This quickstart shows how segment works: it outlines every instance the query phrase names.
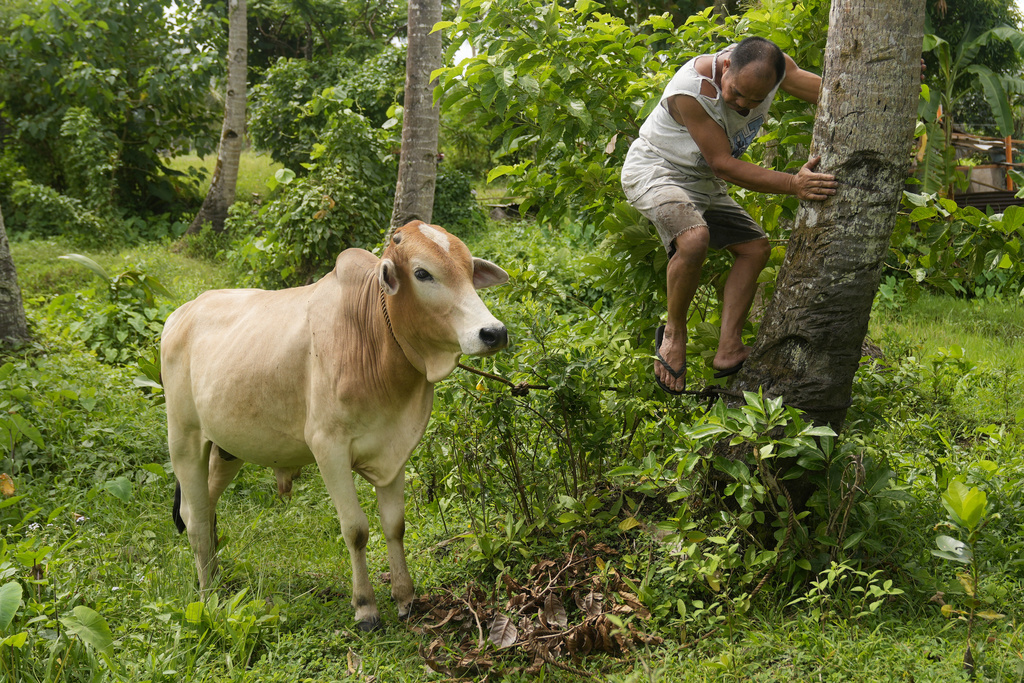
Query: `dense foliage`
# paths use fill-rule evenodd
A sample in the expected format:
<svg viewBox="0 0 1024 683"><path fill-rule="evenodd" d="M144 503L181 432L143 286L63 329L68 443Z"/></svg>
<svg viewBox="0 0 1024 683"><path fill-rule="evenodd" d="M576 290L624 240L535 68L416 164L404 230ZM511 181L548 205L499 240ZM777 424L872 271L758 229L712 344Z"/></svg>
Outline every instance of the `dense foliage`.
<svg viewBox="0 0 1024 683"><path fill-rule="evenodd" d="M127 4L118 0L7 3L0 13L0 136L8 158L26 170L27 182L46 186L101 213L113 206L127 208L134 214L161 213L176 203L178 188L166 176L161 154L193 145L202 152L214 149L216 113L206 103L212 76L217 73L220 61L210 52L196 47L216 40L215 19L193 5L180 6L171 21L171 0L146 0ZM34 193L12 198L11 177L0 176L0 198L9 209L8 230L36 230L27 214L40 208L33 201Z"/></svg>

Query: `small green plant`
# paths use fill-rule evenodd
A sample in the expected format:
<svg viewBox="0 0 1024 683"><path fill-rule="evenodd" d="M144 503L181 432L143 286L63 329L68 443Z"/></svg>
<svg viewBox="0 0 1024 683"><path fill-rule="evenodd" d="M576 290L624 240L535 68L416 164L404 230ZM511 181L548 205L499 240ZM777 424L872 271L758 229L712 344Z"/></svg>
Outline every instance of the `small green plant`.
<svg viewBox="0 0 1024 683"><path fill-rule="evenodd" d="M958 609L948 604L942 604L943 616L960 618L967 621L968 635L968 644L963 658L964 668L973 674L975 670L973 628L976 617L988 620L998 620L1006 616L991 609L992 600L982 596L980 587L981 567L977 552L983 529L998 515L988 516L988 503L986 493L977 487L968 488L960 479L953 479L941 497L942 504L947 512L948 520L946 524L958 533L965 541L941 533L935 540L937 548L930 551L934 556L966 565L968 571L956 573L957 579L965 593L964 603L967 609Z"/></svg>
<svg viewBox="0 0 1024 683"><path fill-rule="evenodd" d="M810 582L811 587L806 594L791 601L788 606L804 604L811 609L806 616L816 621L825 621L833 611L838 611L842 616L857 619L873 614L890 598L904 593L903 589L895 588L892 579L880 580L881 569L869 572L858 569L846 562L837 563L833 561L829 567L819 572L818 579Z"/></svg>
<svg viewBox="0 0 1024 683"><path fill-rule="evenodd" d="M78 254L69 254L61 257L86 267L105 282L109 302L97 304L81 293L69 293L53 298L46 311L53 317L61 317L71 320L64 329L68 334L81 340L105 362L112 364L125 364L136 360L147 346L151 346L163 329L163 324L171 309L170 305L157 305L156 296L172 298L173 294L156 279L137 269L130 269L113 276L91 258Z"/></svg>

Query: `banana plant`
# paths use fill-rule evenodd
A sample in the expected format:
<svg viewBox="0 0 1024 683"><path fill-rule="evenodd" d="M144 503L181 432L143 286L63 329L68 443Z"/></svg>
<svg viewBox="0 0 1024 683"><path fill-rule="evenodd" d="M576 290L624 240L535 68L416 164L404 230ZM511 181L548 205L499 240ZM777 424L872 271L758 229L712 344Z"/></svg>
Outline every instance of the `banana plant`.
<svg viewBox="0 0 1024 683"><path fill-rule="evenodd" d="M1000 74L975 61L982 48L994 42L1007 42L1018 52L1024 53L1024 33L1009 26L1000 26L977 33L967 30L964 38L955 48L938 36L929 34L924 37L923 51L935 53L938 63L938 88L932 89L923 85L919 113L925 124L927 136L924 159L922 159L924 192L937 192L950 185L955 177L955 155L951 146L954 116L959 101L970 92L980 91L994 116L1000 135L1006 136L1012 133L1014 123L1010 95L1024 95L1024 78Z"/></svg>

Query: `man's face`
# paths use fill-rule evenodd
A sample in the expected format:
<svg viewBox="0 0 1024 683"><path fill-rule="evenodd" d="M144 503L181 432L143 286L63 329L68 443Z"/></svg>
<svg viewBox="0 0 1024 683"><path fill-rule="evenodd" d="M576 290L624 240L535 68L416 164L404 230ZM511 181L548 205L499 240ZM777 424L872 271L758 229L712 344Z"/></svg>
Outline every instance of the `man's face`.
<svg viewBox="0 0 1024 683"><path fill-rule="evenodd" d="M722 95L725 105L744 116L748 114L750 110L761 104L769 95L775 84L773 78L755 64L748 64L738 72L727 65L721 79Z"/></svg>

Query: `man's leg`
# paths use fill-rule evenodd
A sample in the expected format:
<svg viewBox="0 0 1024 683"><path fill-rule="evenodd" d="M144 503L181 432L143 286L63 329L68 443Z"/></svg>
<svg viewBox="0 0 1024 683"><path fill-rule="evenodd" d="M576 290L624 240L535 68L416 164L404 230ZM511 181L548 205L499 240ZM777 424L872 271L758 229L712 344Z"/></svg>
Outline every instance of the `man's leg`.
<svg viewBox="0 0 1024 683"><path fill-rule="evenodd" d="M757 278L767 262L770 255L770 246L767 239L757 239L730 246L727 249L736 257L726 281L723 294L721 333L718 350L711 366L717 370L727 369L735 366L746 359L751 349L742 343L741 334L757 289Z"/></svg>
<svg viewBox="0 0 1024 683"><path fill-rule="evenodd" d="M676 250L668 262L667 273L667 321L663 340L659 352L666 363L677 370L685 369L688 310L698 286L702 267L708 251L709 234L706 226L698 226L679 234L674 241ZM676 378L659 362L655 362L655 373L664 385L677 391L685 389L685 375Z"/></svg>

